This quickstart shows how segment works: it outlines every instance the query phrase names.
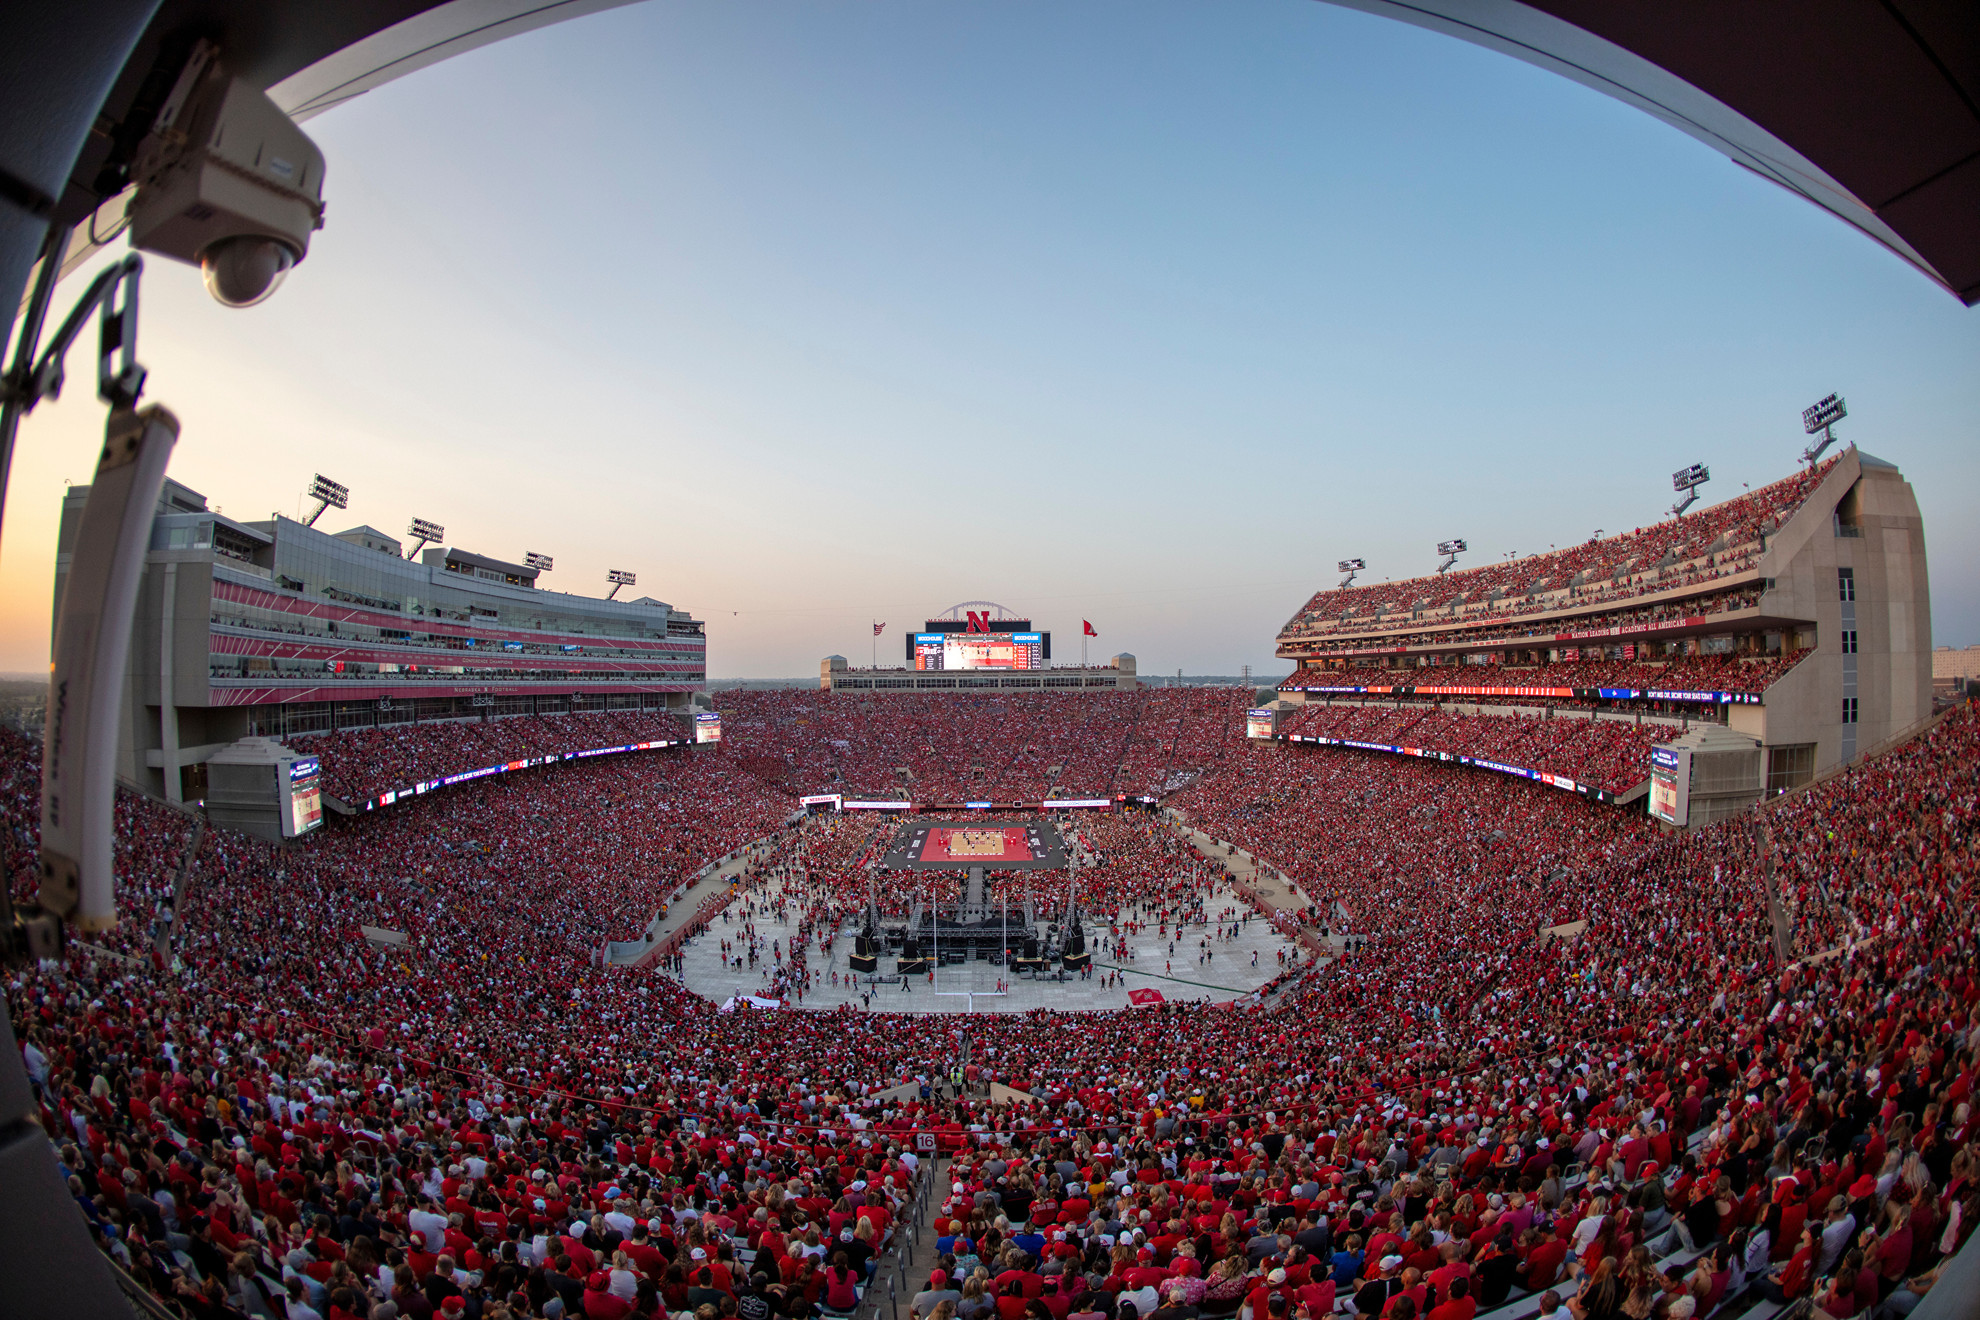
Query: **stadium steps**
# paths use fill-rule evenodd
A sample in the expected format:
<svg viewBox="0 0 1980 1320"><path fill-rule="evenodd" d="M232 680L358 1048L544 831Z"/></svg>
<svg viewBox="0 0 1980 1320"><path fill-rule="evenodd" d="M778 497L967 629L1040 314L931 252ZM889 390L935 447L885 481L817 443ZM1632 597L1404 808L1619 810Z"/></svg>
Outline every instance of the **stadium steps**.
<svg viewBox="0 0 1980 1320"><path fill-rule="evenodd" d="M1426 706L1415 712L1412 717L1400 724L1393 732L1395 738L1400 739L1402 735L1407 733L1435 713L1434 707Z"/></svg>

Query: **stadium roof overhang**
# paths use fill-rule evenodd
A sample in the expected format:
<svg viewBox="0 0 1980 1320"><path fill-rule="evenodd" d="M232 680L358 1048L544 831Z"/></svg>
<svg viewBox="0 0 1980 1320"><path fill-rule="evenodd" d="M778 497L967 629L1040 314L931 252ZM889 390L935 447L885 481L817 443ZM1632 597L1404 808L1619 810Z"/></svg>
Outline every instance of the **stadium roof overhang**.
<svg viewBox="0 0 1980 1320"><path fill-rule="evenodd" d="M1574 79L1655 115L1858 228L1970 305L1980 300L1980 17L1970 0L1767 0L1719 6L1657 0L1330 0L1472 41ZM99 4L18 8L0 31L0 294L18 301L33 254L21 248L48 218L83 226L69 264L85 256L89 216L111 219L126 183L121 168L195 40L216 41L230 69L266 87L281 107L302 120L393 79L502 38L628 3L619 0L103 0Z"/></svg>
<svg viewBox="0 0 1980 1320"><path fill-rule="evenodd" d="M1742 4L1700 4L1671 0L1329 0L1337 4L1423 26L1526 60L1626 102L1682 130L1861 230L1970 305L1980 302L1980 9L1969 0L1758 0Z"/></svg>

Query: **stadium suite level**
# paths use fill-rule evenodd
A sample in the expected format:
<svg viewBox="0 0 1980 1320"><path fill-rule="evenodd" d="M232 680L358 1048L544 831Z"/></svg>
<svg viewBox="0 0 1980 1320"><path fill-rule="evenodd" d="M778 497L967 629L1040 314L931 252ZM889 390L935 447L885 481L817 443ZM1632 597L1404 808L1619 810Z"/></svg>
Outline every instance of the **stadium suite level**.
<svg viewBox="0 0 1980 1320"><path fill-rule="evenodd" d="M1280 632L1277 653L1299 665L1280 689L1288 701L1463 701L1491 709L1573 701L1608 711L1722 724L1761 747L1768 790L1796 786L1907 731L1932 713L1930 593L1922 521L1912 489L1895 466L1851 448L1827 463L1730 500L1625 535L1444 575L1318 592Z"/></svg>
<svg viewBox="0 0 1980 1320"><path fill-rule="evenodd" d="M451 548L433 548L408 561L397 539L364 525L331 535L280 516L244 523L210 508L201 494L168 479L154 521L136 608L117 768L126 780L170 801L200 797L206 761L242 737L295 735L387 723L607 710L686 709L706 677L703 624L655 598L608 600L542 590L537 569ZM63 496L54 591L57 612L87 487L73 487Z"/></svg>

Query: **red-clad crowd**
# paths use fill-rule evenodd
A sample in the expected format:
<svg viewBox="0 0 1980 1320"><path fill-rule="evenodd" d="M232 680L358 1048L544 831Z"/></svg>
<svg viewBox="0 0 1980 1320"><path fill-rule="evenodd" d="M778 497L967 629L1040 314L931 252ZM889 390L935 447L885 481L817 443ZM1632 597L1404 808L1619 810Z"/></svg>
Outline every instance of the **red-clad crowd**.
<svg viewBox="0 0 1980 1320"><path fill-rule="evenodd" d="M681 713L659 710L601 710L560 715L530 715L467 721L443 721L349 729L293 739L293 748L320 757L324 791L352 804L458 773L517 760L654 741L682 742L693 736Z"/></svg>
<svg viewBox="0 0 1980 1320"><path fill-rule="evenodd" d="M1280 684L1286 691L1322 685L1378 687L1411 686L1419 688L1458 687L1531 690L1532 699L1542 702L1558 700L1558 689L1595 688L1696 693L1737 692L1759 694L1810 653L1806 650L1756 657L1730 655L1685 655L1652 660L1563 659L1543 664L1446 665L1401 667L1366 661L1342 667L1298 670ZM1506 700L1519 700L1524 692L1504 695Z"/></svg>
<svg viewBox="0 0 1980 1320"><path fill-rule="evenodd" d="M1785 523L1838 459L1701 510L1627 533L1557 550L1424 577L1324 590L1316 593L1281 631L1282 638L1309 637L1365 629L1383 615L1402 620L1466 606L1487 607L1476 617L1482 622L1577 605L1614 601L1725 578L1752 568L1763 551L1765 537Z"/></svg>
<svg viewBox="0 0 1980 1320"><path fill-rule="evenodd" d="M1289 737L1323 737L1465 755L1564 777L1623 794L1648 781L1651 748L1681 735L1681 725L1609 718L1460 713L1426 705L1325 704L1308 704L1279 726Z"/></svg>
<svg viewBox="0 0 1980 1320"><path fill-rule="evenodd" d="M187 1316L339 1320L792 1316L843 1305L902 1213L922 1131L948 1151L941 1268L910 1309L931 1320L1222 1315L1315 1320L1340 1303L1389 1320L1462 1320L1510 1295L1554 1291L1578 1319L1684 1320L1759 1297L1816 1297L1832 1315L1902 1315L1980 1214L1972 1098L1980 1033L1970 905L1980 721L1963 709L1900 750L1736 822L1669 836L1635 816L1501 775L1346 749L1231 748L1172 800L1196 823L1286 871L1325 910L1344 905L1361 948L1282 980L1255 1004L989 1016L720 1011L661 974L602 966L598 942L630 933L708 858L780 826L791 805L721 754L642 753L519 774L346 820L288 849L210 830L163 964L83 953L11 977L10 1008L70 1190L104 1246ZM1079 823L1082 850L1136 859L1118 894L1190 918L1202 866L1137 819ZM184 847L179 818L135 801L124 808L120 887L127 928L146 930ZM4 862L17 893L34 885L36 748L0 743ZM871 824L825 831L817 866L856 868ZM366 943L360 924L404 932L397 947ZM993 1103L990 1081L1031 1097Z"/></svg>
<svg viewBox="0 0 1980 1320"><path fill-rule="evenodd" d="M1107 693L1014 692L941 694L742 690L719 693L726 741L764 778L799 793L838 792L854 797L907 798L920 802L984 799L1010 803L1065 797L1162 794L1215 768L1242 745L1242 714L1254 693L1238 688L1144 688Z"/></svg>

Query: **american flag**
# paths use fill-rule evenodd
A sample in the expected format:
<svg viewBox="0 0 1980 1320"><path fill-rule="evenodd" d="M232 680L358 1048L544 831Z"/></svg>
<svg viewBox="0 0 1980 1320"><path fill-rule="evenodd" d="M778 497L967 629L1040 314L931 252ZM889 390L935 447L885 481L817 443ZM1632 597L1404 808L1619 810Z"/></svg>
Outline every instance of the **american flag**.
<svg viewBox="0 0 1980 1320"><path fill-rule="evenodd" d="M886 625L884 622L877 622L873 624L873 633L875 637L881 635Z"/></svg>

